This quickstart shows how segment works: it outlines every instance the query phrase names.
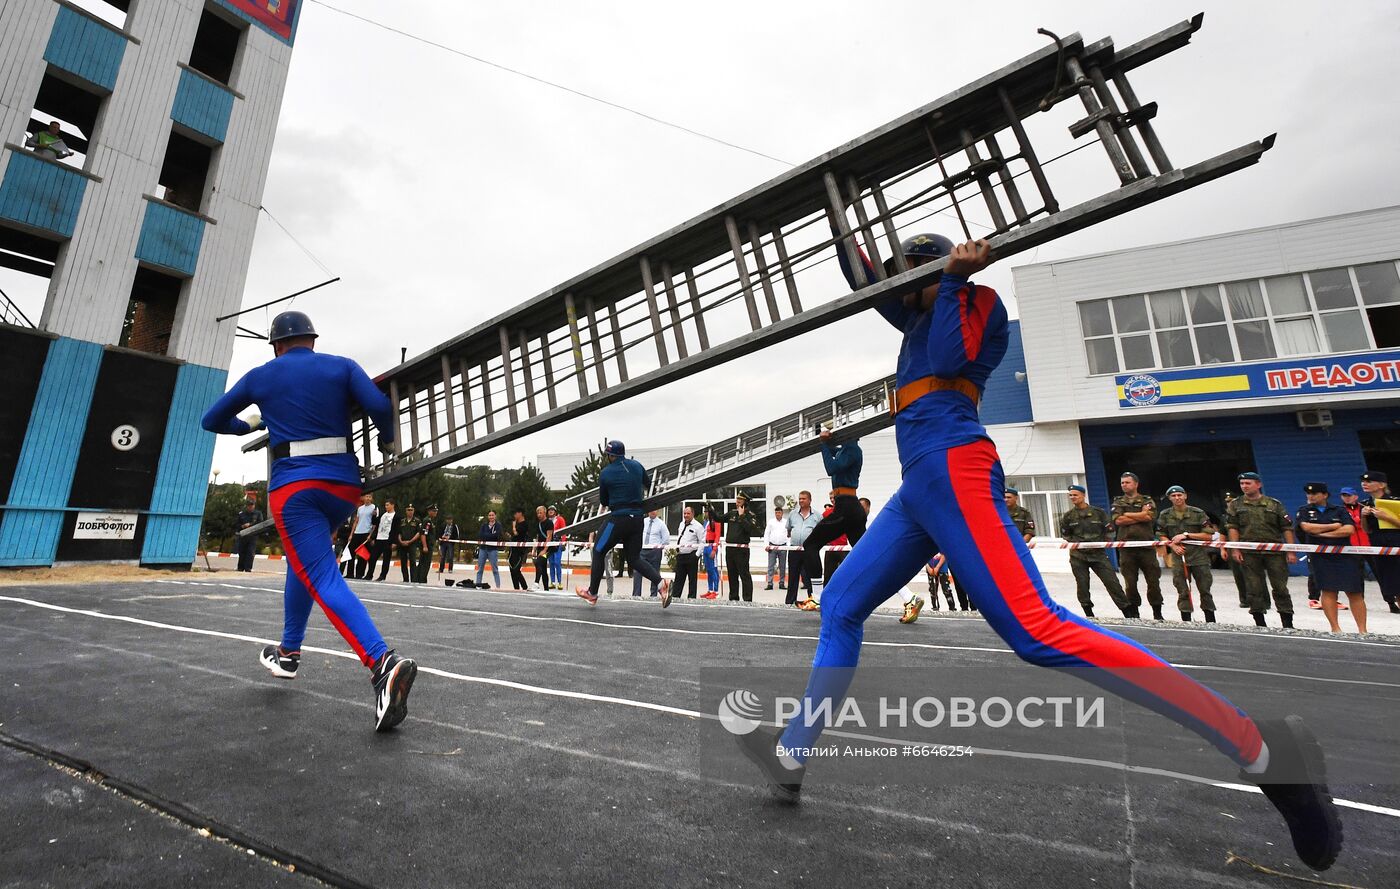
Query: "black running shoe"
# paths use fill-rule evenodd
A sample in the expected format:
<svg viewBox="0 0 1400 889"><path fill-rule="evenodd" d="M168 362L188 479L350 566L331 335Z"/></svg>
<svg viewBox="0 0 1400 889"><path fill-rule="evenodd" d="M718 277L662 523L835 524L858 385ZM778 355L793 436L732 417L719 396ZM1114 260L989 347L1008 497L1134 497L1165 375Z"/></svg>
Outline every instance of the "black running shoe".
<svg viewBox="0 0 1400 889"><path fill-rule="evenodd" d="M299 663L300 651L283 652L279 645L268 645L262 650L259 660L274 676L286 679L295 679Z"/></svg>
<svg viewBox="0 0 1400 889"><path fill-rule="evenodd" d="M1343 827L1327 783L1325 762L1322 748L1300 716L1292 715L1282 720L1263 720L1255 722L1269 751L1269 764L1262 776L1240 771L1241 780L1257 785L1283 816L1290 830L1295 850L1301 860L1316 871L1326 870L1334 863L1343 845Z"/></svg>
<svg viewBox="0 0 1400 889"><path fill-rule="evenodd" d="M372 681L376 696L376 731L387 731L402 722L407 712L407 699L416 676L417 668L415 660L399 657L394 651L390 650L383 655L373 668Z"/></svg>
<svg viewBox="0 0 1400 889"><path fill-rule="evenodd" d="M802 782L806 766L795 769L788 768L779 759L775 750L781 737L778 731L765 728L760 728L747 734L736 736L736 741L744 755L761 769L775 796L784 802L795 803L799 801Z"/></svg>

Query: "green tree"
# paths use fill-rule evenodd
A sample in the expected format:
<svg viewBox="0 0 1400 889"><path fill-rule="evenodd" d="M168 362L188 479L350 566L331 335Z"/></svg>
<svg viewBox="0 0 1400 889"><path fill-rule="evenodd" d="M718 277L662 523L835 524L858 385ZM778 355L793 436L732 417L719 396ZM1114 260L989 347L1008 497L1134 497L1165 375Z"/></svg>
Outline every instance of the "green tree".
<svg viewBox="0 0 1400 889"><path fill-rule="evenodd" d="M507 470L502 473L511 475L504 488L503 506L508 516L516 508L524 510L527 519L534 516L536 506L549 504L551 492L544 477L535 465L527 465L519 470Z"/></svg>
<svg viewBox="0 0 1400 889"><path fill-rule="evenodd" d="M245 490L257 490L259 494L259 508L269 517L267 513L266 482L258 482L249 485L235 484L210 485L206 499L202 530L205 545L209 550L217 552L232 552L236 549L237 516L243 507ZM266 542L266 534L259 538L260 543Z"/></svg>
<svg viewBox="0 0 1400 889"><path fill-rule="evenodd" d="M564 493L565 497L571 498L598 487L599 477L605 463L603 454L590 448L588 454L573 470L569 484Z"/></svg>

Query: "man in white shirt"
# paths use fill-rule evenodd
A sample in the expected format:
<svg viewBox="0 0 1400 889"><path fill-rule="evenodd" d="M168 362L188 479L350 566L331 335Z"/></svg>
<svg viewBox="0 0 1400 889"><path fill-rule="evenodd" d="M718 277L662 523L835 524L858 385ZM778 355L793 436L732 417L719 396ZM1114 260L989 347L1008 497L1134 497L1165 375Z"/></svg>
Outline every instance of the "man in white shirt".
<svg viewBox="0 0 1400 889"><path fill-rule="evenodd" d="M768 521L764 536L765 549L768 553L765 590L773 590L775 579L780 589L784 586L788 560L787 548L789 535L784 517L784 510L780 507L776 507L772 518Z"/></svg>
<svg viewBox="0 0 1400 889"><path fill-rule="evenodd" d="M646 561L659 572L664 550L670 541L669 533L664 523L657 516L657 510L651 510L644 521L643 528L641 558ZM633 571L633 597L640 597L643 578L641 572ZM656 598L659 594L659 581L652 584L650 596Z"/></svg>
<svg viewBox="0 0 1400 889"><path fill-rule="evenodd" d="M371 559L365 574L365 579L373 579L383 582L387 575L392 559L392 551L400 526L400 519L395 510L395 502L391 499L386 499L383 511L375 528ZM373 577L376 561L383 560L378 578Z"/></svg>
<svg viewBox="0 0 1400 889"><path fill-rule="evenodd" d="M699 554L704 544L704 526L694 518L693 507L686 506L683 513L683 520L677 534L677 549L675 578L673 582L673 599L678 602L685 593L688 579L690 587L690 599L696 599L698 592L698 576Z"/></svg>
<svg viewBox="0 0 1400 889"><path fill-rule="evenodd" d="M378 510L374 503L374 499L372 493L364 493L356 510L352 527L352 531L347 548L353 553L368 541L376 522ZM344 575L348 578L364 579L369 561L355 556L345 562Z"/></svg>

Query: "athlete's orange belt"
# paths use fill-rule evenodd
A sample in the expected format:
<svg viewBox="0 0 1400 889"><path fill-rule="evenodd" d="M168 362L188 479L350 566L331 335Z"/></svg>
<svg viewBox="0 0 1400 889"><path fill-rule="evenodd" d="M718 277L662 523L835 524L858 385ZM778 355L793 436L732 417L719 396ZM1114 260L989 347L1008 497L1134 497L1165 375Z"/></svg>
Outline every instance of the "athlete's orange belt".
<svg viewBox="0 0 1400 889"><path fill-rule="evenodd" d="M856 488L852 487L837 487L832 490L832 496L845 496L856 497L858 492Z"/></svg>
<svg viewBox="0 0 1400 889"><path fill-rule="evenodd" d="M929 376L909 382L897 389L891 404L891 414L896 415L927 394L938 391L956 391L970 398L976 407L980 399L980 393L976 385L970 381L962 377L950 379Z"/></svg>

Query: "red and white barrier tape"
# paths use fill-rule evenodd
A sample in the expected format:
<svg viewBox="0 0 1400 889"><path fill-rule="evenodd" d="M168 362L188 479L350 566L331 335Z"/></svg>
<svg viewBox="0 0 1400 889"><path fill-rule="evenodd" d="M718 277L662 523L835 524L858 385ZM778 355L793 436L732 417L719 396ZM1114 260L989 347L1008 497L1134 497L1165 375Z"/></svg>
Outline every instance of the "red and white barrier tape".
<svg viewBox="0 0 1400 889"><path fill-rule="evenodd" d="M1233 542L1221 540L1206 541L1189 539L1181 542L1185 545L1251 551L1363 555L1400 555L1400 547L1301 544L1246 542ZM1094 549L1160 547L1169 545L1166 541L1095 541L1091 542L1061 542L1060 549Z"/></svg>

